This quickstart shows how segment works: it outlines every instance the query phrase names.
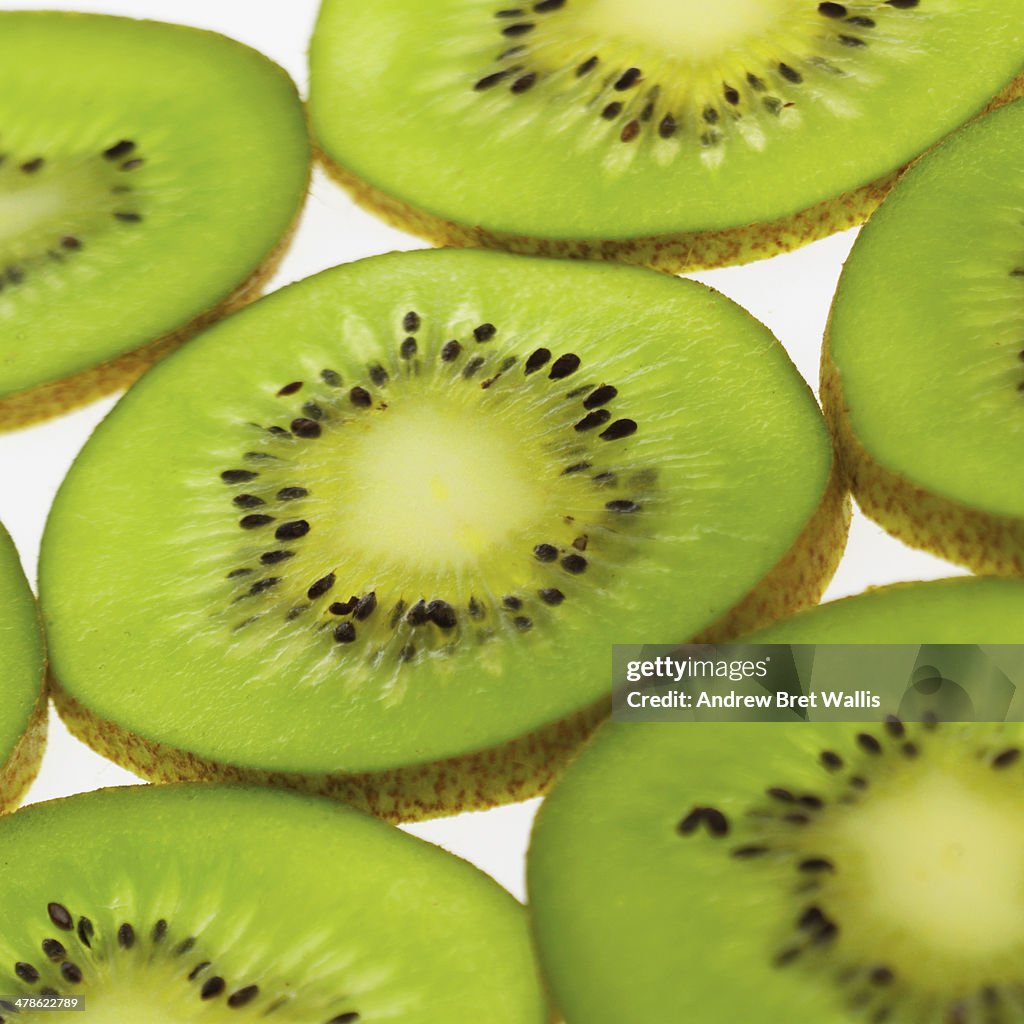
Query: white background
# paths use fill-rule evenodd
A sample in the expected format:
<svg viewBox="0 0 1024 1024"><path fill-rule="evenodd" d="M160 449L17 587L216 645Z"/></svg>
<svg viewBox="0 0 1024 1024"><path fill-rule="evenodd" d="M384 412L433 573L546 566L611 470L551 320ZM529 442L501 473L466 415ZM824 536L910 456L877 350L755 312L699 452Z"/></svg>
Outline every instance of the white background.
<svg viewBox="0 0 1024 1024"><path fill-rule="evenodd" d="M820 342L831 296L855 232L849 232L766 262L696 275L742 304L774 330L806 378L816 387ZM0 2L0 9L65 8L177 21L226 33L264 52L289 70L305 96L307 76L305 53L318 7L318 0L122 0L118 2ZM0 437L0 516L17 544L30 579L34 580L38 546L48 508L59 483L77 452L114 400L106 400L42 426ZM351 203L343 191L317 173L297 240L272 284L272 289L333 265L392 250L422 247L423 242L387 227ZM410 829L477 863L518 895L523 896L523 858L537 801L415 826ZM902 546L856 513L847 554L827 596L845 596L875 584L952 575L959 571L945 563ZM28 799L34 801L135 781L134 777L105 761L71 738L54 718L43 770Z"/></svg>

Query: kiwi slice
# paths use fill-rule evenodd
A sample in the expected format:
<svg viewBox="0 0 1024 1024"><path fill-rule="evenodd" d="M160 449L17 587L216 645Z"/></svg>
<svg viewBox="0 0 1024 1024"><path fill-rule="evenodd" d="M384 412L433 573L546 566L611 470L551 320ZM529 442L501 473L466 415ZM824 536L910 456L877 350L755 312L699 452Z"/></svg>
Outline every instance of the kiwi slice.
<svg viewBox="0 0 1024 1024"><path fill-rule="evenodd" d="M43 642L36 604L25 577L15 548L5 530L0 525L0 709L0 814L16 806L37 774L45 745L47 728Z"/></svg>
<svg viewBox="0 0 1024 1024"><path fill-rule="evenodd" d="M566 1024L661 1024L685 1020L701 1024L750 1019L770 1024L983 1024L1020 1020L1019 967L1023 939L1020 866L1024 845L1021 805L1024 724L904 723L895 715L883 723L772 722L605 724L539 810L528 861L530 904L540 959ZM856 638L892 642L1020 641L1024 582L979 580L917 586L839 603L834 612L809 613L802 628L771 630L764 640L828 643ZM954 627L959 611L974 621L973 603L993 616L987 632L970 635ZM905 633L890 626L902 614Z"/></svg>
<svg viewBox="0 0 1024 1024"><path fill-rule="evenodd" d="M829 436L809 390L771 334L740 308L701 285L623 266L551 261L465 250L393 254L337 268L277 293L208 332L142 379L84 448L55 502L42 547L41 584L60 710L72 730L102 752L150 779L256 778L338 795L392 818L421 817L533 795L607 706L612 642L674 642L697 635L730 636L817 601L845 540L847 501L833 474Z"/></svg>
<svg viewBox="0 0 1024 1024"><path fill-rule="evenodd" d="M81 998L88 1020L103 1024L131 1021L276 1021L309 1024L364 1024L490 1021L499 1024L545 1024L548 1018L522 907L485 874L433 846L340 805L287 793L232 787L182 786L115 789L26 808L0 821L4 864L0 889L5 924L0 935L0 995L25 1001L16 1016L0 1004L0 1021L47 1020L53 1014L33 1011L33 1002Z"/></svg>
<svg viewBox="0 0 1024 1024"><path fill-rule="evenodd" d="M1024 46L1024 1L1013 0L864 0L844 4L811 0L735 0L711 5L697 0L440 0L426 5L418 0L324 0L311 49L311 123L330 170L365 204L394 223L440 242L645 263L671 272L758 259L861 222L877 204L901 166L990 103L1020 93Z"/></svg>
<svg viewBox="0 0 1024 1024"><path fill-rule="evenodd" d="M1024 184L1017 170L1024 164L1024 101L1018 101L965 128L912 169L863 232L844 271L834 303L822 361L822 396L853 490L864 511L900 539L986 574L1024 574L1024 491L1019 474L1024 452Z"/></svg>
<svg viewBox="0 0 1024 1024"><path fill-rule="evenodd" d="M180 26L121 18L53 12L0 13L0 332L8 339L0 371L0 430L42 419L122 386L139 375L148 364L206 324L254 297L275 267L304 197L310 160L303 113L294 85L282 69L251 49L219 35Z"/></svg>

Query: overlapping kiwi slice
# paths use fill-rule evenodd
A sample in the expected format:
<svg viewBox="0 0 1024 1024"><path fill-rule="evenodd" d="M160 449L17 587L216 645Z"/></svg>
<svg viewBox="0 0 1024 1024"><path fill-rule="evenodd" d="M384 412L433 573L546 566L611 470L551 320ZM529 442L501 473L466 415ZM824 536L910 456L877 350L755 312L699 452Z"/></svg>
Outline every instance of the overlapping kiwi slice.
<svg viewBox="0 0 1024 1024"><path fill-rule="evenodd" d="M152 371L126 396L84 449L58 495L42 546L41 581L59 708L73 731L107 755L149 778L254 778L338 795L392 818L422 817L537 793L606 707L612 642L674 642L697 635L727 637L817 600L846 538L847 502L833 472L829 438L812 396L777 342L743 310L702 286L637 269L451 250L396 254L345 266L292 286L219 325Z"/></svg>
<svg viewBox="0 0 1024 1024"><path fill-rule="evenodd" d="M29 807L0 821L4 869L0 876L0 1021L48 1021L66 998L84 1001L84 1018L94 1023L287 1021L291 1024L433 1024L438 1021L548 1024L522 907L487 876L445 852L338 804L279 792L232 787L127 787Z"/></svg>
<svg viewBox="0 0 1024 1024"><path fill-rule="evenodd" d="M1024 454L1024 184L1018 171L1024 162L1024 101L1018 101L965 128L912 169L862 234L845 269L834 303L822 364L822 395L854 491L864 511L901 539L984 573L1024 575L1024 488L1019 471Z"/></svg>
<svg viewBox="0 0 1024 1024"><path fill-rule="evenodd" d="M37 773L45 744L47 703L44 691L45 680L43 643L36 604L21 567L17 552L5 530L0 525L0 812L8 810L17 804Z"/></svg>
<svg viewBox="0 0 1024 1024"><path fill-rule="evenodd" d="M1020 961L1024 937L1021 864L1024 857L1024 724L949 723L926 716L918 723L891 717L884 723L761 722L604 725L542 805L528 858L531 908L542 963L566 1024L661 1024L678 1021L706 1024L746 1019L772 1024L1003 1024L1020 1019ZM761 634L765 642L949 644L1019 643L1024 619L1024 581L966 579L905 585L824 606Z"/></svg>
<svg viewBox="0 0 1024 1024"><path fill-rule="evenodd" d="M806 0L559 0L440 0L426 5L415 0L324 0L311 49L311 120L328 165L359 200L400 225L439 242L647 263L672 272L701 266L747 262L858 223L875 207L900 167L993 100L1020 92L1024 45L1024 2L1015 0L863 0L847 3Z"/></svg>
<svg viewBox="0 0 1024 1024"><path fill-rule="evenodd" d="M294 85L278 66L246 47L215 34L167 24L57 12L0 13L0 338L0 430L44 418L131 381L153 360L209 322L253 297L274 267L304 197L310 159L303 113Z"/></svg>

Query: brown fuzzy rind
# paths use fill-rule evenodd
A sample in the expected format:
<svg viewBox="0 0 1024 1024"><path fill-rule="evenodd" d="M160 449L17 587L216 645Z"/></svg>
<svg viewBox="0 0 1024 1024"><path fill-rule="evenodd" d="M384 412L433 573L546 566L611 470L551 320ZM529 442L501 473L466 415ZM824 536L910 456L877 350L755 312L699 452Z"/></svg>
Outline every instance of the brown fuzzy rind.
<svg viewBox="0 0 1024 1024"><path fill-rule="evenodd" d="M219 763L129 732L114 722L99 718L52 681L52 693L58 711L71 733L102 755L149 781L163 783L193 781L269 785L337 799L394 823L416 821L523 800L544 794L581 744L610 711L609 700L492 749L425 764L363 774L276 772Z"/></svg>
<svg viewBox="0 0 1024 1024"><path fill-rule="evenodd" d="M784 556L751 592L717 621L693 638L698 643L717 643L729 641L778 620L818 604L838 566L846 544L851 518L851 503L844 478L835 461L818 507L797 539Z"/></svg>
<svg viewBox="0 0 1024 1024"><path fill-rule="evenodd" d="M645 266L675 275L717 267L739 265L777 255L863 223L875 211L907 166L862 186L775 221L715 230L674 233L615 240L545 239L489 230L479 225L469 225L441 218L374 187L319 149L316 155L328 174L351 194L357 203L394 227L417 235L439 246L480 247L530 255L619 262ZM978 117L1024 94L1024 71L991 100Z"/></svg>
<svg viewBox="0 0 1024 1024"><path fill-rule="evenodd" d="M298 226L301 206L286 234L254 272L223 300L178 329L139 348L65 378L0 397L0 432L18 429L61 415L134 383L149 367L212 324L247 305L259 296L276 271L287 252Z"/></svg>
<svg viewBox="0 0 1024 1024"><path fill-rule="evenodd" d="M931 492L877 462L855 434L842 388L841 376L831 357L827 331L821 366L821 396L826 419L836 440L841 467L853 494L864 513L891 534L910 546L926 550L981 574L1007 576L1024 575L1024 520L992 514Z"/></svg>
<svg viewBox="0 0 1024 1024"><path fill-rule="evenodd" d="M319 158L330 177L348 190L358 204L394 227L413 233L439 246L476 247L549 257L619 262L649 267L673 275L714 267L744 264L785 252L834 233L861 224L875 210L895 182L895 174L773 222L709 231L686 232L615 240L545 239L500 232L447 220L417 208L370 185L320 151Z"/></svg>
<svg viewBox="0 0 1024 1024"><path fill-rule="evenodd" d="M0 769L0 814L14 810L20 803L38 774L46 744L48 725L48 700L44 693L38 700L31 714L27 728Z"/></svg>

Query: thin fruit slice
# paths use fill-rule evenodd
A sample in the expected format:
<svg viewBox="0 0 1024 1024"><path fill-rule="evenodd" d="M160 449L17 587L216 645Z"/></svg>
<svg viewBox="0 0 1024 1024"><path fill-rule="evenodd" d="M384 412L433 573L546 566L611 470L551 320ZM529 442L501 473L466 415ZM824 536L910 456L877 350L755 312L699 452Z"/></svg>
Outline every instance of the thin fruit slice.
<svg viewBox="0 0 1024 1024"><path fill-rule="evenodd" d="M106 755L156 779L253 777L339 795L390 817L420 817L534 795L606 706L610 644L733 635L818 600L845 539L847 502L835 483L827 431L807 387L773 337L738 306L697 284L631 268L452 250L394 254L335 269L282 291L207 333L138 383L87 445L57 498L43 543L42 588L60 710L72 729Z"/></svg>
<svg viewBox="0 0 1024 1024"><path fill-rule="evenodd" d="M1024 575L1024 330L1024 181L1018 171L1024 163L1024 101L1016 102L967 127L912 169L859 238L837 290L822 362L822 396L853 490L864 511L897 537L982 573Z"/></svg>
<svg viewBox="0 0 1024 1024"><path fill-rule="evenodd" d="M766 1024L923 1024L1016 1019L1024 924L1024 827L1023 724L906 724L895 718L883 723L792 723L608 724L601 729L541 807L529 854L530 905L540 958L565 1024L652 1024L754 1020ZM1003 582L1005 602L980 596L991 609L1002 607L1003 639L1018 638L1024 584ZM939 597L935 636L948 639L958 635L943 622L951 608ZM794 638L827 641L836 635L823 628Z"/></svg>
<svg viewBox="0 0 1024 1024"><path fill-rule="evenodd" d="M1024 79L1024 0L863 0L847 3L788 0L538 0L520 5L497 0L324 0L311 51L311 121L329 168L366 205L402 226L439 242L644 263L672 272L760 258L859 223L873 210L903 165L992 102L1020 94Z"/></svg>
<svg viewBox="0 0 1024 1024"><path fill-rule="evenodd" d="M11 809L18 804L37 773L45 745L47 728L43 640L36 604L25 577L15 548L5 530L0 525L0 813Z"/></svg>
<svg viewBox="0 0 1024 1024"><path fill-rule="evenodd" d="M256 296L284 251L284 238L298 215L308 178L309 152L303 113L294 85L281 69L251 49L216 34L156 22L56 12L0 13L0 333L7 339L0 371L0 430L51 416L130 382L151 362L210 322Z"/></svg>
<svg viewBox="0 0 1024 1024"><path fill-rule="evenodd" d="M246 1022L268 1019L286 1024L434 1024L438 1021L544 1024L548 1019L521 906L487 876L447 853L340 805L279 792L231 787L124 787L26 808L0 822L4 864L0 887L4 924L0 938L0 987L6 1000L23 999L16 1021L44 1020L51 1014L33 1012L33 1000L78 998L95 1024L120 1024L127 1021Z"/></svg>

